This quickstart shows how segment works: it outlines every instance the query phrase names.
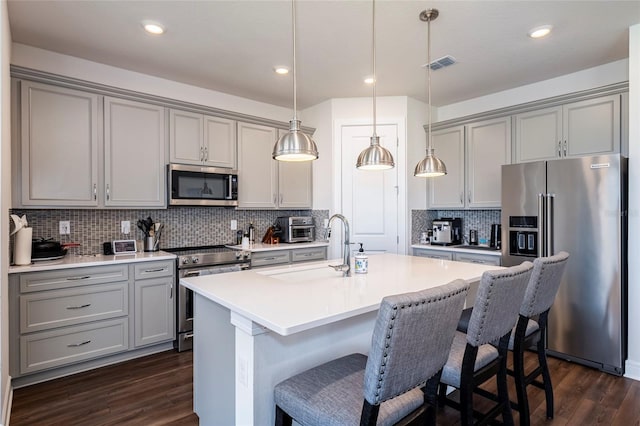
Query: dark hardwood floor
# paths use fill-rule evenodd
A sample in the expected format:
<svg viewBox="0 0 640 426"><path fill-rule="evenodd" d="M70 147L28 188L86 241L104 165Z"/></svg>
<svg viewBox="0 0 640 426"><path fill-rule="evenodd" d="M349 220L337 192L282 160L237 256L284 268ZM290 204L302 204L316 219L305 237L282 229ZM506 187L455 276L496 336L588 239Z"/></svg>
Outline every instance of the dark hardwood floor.
<svg viewBox="0 0 640 426"><path fill-rule="evenodd" d="M10 421L10 426L33 425L198 425L198 418L192 411L192 352L167 351L162 353L15 390ZM531 386L529 392L532 425L640 425L640 382L613 376L550 357L549 361L555 392L555 417L552 421L545 418L544 392ZM438 425L459 425L458 413L449 407L438 412ZM515 393L510 379L510 395L514 398ZM478 400L478 407L482 409L483 401ZM528 357L528 362L532 362L534 357ZM513 414L518 425L517 413Z"/></svg>

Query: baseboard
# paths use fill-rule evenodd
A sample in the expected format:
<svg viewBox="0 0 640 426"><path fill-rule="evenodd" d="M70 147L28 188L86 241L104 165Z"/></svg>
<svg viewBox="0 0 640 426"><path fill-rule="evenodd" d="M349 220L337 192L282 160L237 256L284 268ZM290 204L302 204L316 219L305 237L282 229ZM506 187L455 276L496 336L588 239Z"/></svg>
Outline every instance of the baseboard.
<svg viewBox="0 0 640 426"><path fill-rule="evenodd" d="M6 388L4 393L5 397L2 406L2 417L0 420L0 426L9 426L10 422L10 416L12 404L13 391L11 376L9 376L7 380Z"/></svg>
<svg viewBox="0 0 640 426"><path fill-rule="evenodd" d="M626 362L625 368L625 372L624 377L640 381L640 362L636 361L628 360Z"/></svg>

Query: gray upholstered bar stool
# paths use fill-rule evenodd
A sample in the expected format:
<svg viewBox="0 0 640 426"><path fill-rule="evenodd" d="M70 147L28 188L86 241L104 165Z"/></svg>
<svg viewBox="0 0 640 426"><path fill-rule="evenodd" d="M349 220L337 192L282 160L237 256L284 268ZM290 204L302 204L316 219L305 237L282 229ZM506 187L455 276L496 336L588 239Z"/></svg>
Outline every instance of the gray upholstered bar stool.
<svg viewBox="0 0 640 426"><path fill-rule="evenodd" d="M528 426L530 422L530 415L526 387L531 384L544 390L546 402L546 415L548 419L553 418L554 406L552 385L546 357L545 339L547 327L548 313L555 299L569 255L565 252L561 252L553 256L535 259L533 263L533 270L520 311L518 322L512 333L508 348L513 351L513 370L508 373L514 376L518 403L514 407L520 412L520 425ZM524 362L524 350L535 346L539 365L529 373L525 373ZM535 379L542 375L542 382Z"/></svg>
<svg viewBox="0 0 640 426"><path fill-rule="evenodd" d="M469 286L464 280L456 280L446 285L421 291L385 297L382 301L374 327L369 356L353 354L334 360L301 373L276 385L274 392L276 407L276 425L292 425L292 418L303 426L320 425L324 426L373 425L388 425L422 419L435 423L435 402L439 377L448 353Z"/></svg>
<svg viewBox="0 0 640 426"><path fill-rule="evenodd" d="M522 303L533 266L529 261L520 265L504 269L484 272L482 276L466 333L456 331L450 353L440 379L440 401L461 410L461 425L474 425L473 395L479 385L496 375L498 391L497 404L484 414L480 422L485 423L502 413L504 424L514 424L507 390L506 371L506 358L511 331L517 321L519 309ZM460 403L456 402L446 396L447 385L460 389ZM497 348L490 342L499 342Z"/></svg>

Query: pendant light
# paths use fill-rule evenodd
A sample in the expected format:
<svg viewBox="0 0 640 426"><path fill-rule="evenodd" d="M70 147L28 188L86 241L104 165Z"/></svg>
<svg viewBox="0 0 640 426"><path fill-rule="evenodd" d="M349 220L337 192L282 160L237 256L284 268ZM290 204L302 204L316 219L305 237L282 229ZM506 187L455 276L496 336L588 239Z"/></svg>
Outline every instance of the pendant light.
<svg viewBox="0 0 640 426"><path fill-rule="evenodd" d="M386 170L394 167L394 160L392 154L386 149L379 144L379 137L376 133L376 62L375 39L375 0L373 0L372 21L372 58L373 80L372 84L373 88L373 134L370 139L370 146L360 153L357 160L356 167L361 170Z"/></svg>
<svg viewBox="0 0 640 426"><path fill-rule="evenodd" d="M430 29L431 21L436 19L439 14L438 9L428 9L420 13L420 19L427 22L428 33L427 54L428 88L428 128L427 141L428 145L426 155L417 165L414 172L414 176L419 177L435 177L442 176L447 174L446 166L441 160L434 155L434 151L432 147L432 136L431 85L431 38Z"/></svg>
<svg viewBox="0 0 640 426"><path fill-rule="evenodd" d="M290 130L277 140L272 153L272 158L279 161L310 161L318 158L318 151L315 142L306 134L300 130L300 125L301 121L297 119L297 104L296 67L296 37L295 0L292 0L292 24L293 46L293 111L294 115L292 120L290 120Z"/></svg>

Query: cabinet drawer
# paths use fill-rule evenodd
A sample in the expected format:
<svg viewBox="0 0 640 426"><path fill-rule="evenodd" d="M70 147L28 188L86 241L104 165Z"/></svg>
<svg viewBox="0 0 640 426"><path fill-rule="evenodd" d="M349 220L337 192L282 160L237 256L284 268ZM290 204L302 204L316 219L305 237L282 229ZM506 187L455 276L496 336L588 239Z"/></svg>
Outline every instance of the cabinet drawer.
<svg viewBox="0 0 640 426"><path fill-rule="evenodd" d="M501 261L500 256L485 255L481 255L462 253L455 253L453 260L462 262L475 263L500 266Z"/></svg>
<svg viewBox="0 0 640 426"><path fill-rule="evenodd" d="M110 265L108 266L77 268L72 268L61 270L37 272L20 274L20 291L24 293L37 291L58 289L96 284L109 283L128 280L128 265Z"/></svg>
<svg viewBox="0 0 640 426"><path fill-rule="evenodd" d="M45 330L63 326L75 325L86 322L112 318L128 315L128 281L118 283L98 285L28 294L20 296L20 333L26 333Z"/></svg>
<svg viewBox="0 0 640 426"><path fill-rule="evenodd" d="M35 333L20 337L20 373L24 374L61 366L128 350L128 318L119 319L103 321L82 325Z"/></svg>
<svg viewBox="0 0 640 426"><path fill-rule="evenodd" d="M318 260L326 260L327 256L327 250L324 246L320 248L307 248L303 249L293 250L291 254L291 262L298 262Z"/></svg>
<svg viewBox="0 0 640 426"><path fill-rule="evenodd" d="M453 253L449 252L434 250L414 249L413 252L414 256L417 256L437 259L446 260L453 260Z"/></svg>
<svg viewBox="0 0 640 426"><path fill-rule="evenodd" d="M252 267L256 267L272 265L287 263L289 263L290 259L290 254L289 250L284 250L280 251L258 252L252 253L251 264Z"/></svg>
<svg viewBox="0 0 640 426"><path fill-rule="evenodd" d="M175 262L173 261L157 261L155 262L143 262L135 264L135 270L134 275L136 280L140 279L153 278L173 275Z"/></svg>

